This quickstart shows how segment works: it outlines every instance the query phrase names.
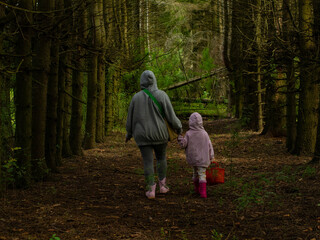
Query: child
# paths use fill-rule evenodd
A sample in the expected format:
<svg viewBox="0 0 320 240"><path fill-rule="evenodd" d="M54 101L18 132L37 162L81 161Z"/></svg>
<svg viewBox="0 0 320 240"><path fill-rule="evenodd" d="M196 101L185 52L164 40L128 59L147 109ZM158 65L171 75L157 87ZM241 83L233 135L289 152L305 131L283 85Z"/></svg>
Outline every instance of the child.
<svg viewBox="0 0 320 240"><path fill-rule="evenodd" d="M203 198L207 198L206 183L206 168L210 165L211 161L214 157L214 152L211 141L208 134L205 130L203 126L203 122L202 117L199 113L195 112L196 113L192 113L189 119L189 129L186 133L184 137L181 135L178 136L178 142L181 147L185 149L186 157L187 162L193 167L193 180L196 194L197 192Z"/></svg>

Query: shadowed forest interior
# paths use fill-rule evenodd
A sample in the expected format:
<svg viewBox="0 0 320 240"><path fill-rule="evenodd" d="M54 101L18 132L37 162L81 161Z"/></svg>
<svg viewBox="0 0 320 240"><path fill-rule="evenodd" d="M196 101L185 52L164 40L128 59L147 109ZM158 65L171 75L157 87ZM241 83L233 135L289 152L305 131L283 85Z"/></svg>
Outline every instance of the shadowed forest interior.
<svg viewBox="0 0 320 240"><path fill-rule="evenodd" d="M0 0L0 239L217 239L320 239L320 202L319 169L320 151L319 90L320 62L320 1L312 0L58 0ZM184 154L175 141L168 143L168 180L172 190L169 195L150 202L144 198L143 171L139 150L132 141L125 145L125 128L128 107L133 95L140 90L140 75L145 70L154 71L159 88L168 94L177 116L182 121L184 134L188 129L188 119L191 113L198 112L202 115L216 153L216 159L226 171L225 184L210 186L207 200L198 199L191 193L190 168L186 163Z"/></svg>

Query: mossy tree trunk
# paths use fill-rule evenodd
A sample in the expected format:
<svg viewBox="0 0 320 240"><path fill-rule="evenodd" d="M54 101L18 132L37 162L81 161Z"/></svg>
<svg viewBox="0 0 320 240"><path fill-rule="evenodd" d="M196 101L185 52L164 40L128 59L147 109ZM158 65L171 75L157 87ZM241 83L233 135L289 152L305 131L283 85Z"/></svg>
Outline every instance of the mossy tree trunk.
<svg viewBox="0 0 320 240"><path fill-rule="evenodd" d="M66 53L66 55L61 56L62 59L60 63L60 70L59 79L60 91L59 95L61 96L60 101L61 110L57 112L63 115L61 117L62 124L61 122L62 134L62 156L67 157L72 155L72 151L70 143L70 128L71 124L72 106L72 100L70 95L72 91L73 72L71 68L71 63L72 53ZM61 74L62 70L65 73Z"/></svg>
<svg viewBox="0 0 320 240"><path fill-rule="evenodd" d="M262 134L270 134L277 137L285 136L286 119L285 106L285 92L286 88L285 75L285 69L279 64L265 64L264 71L268 73L264 75L264 84L266 89L265 93L264 116L264 126ZM267 32L263 35L268 36L275 36L279 39L281 39L280 33L282 35L283 24L281 12L283 4L278 2L273 5L273 9L266 6L263 7L266 11L268 21L267 24ZM284 57L283 55L284 49L279 48L275 48L277 42L273 39L271 39L271 44L264 44L265 47L262 49L264 53L263 59L273 59L273 62L281 62L280 60ZM280 19L277 21L270 21L270 19Z"/></svg>
<svg viewBox="0 0 320 240"><path fill-rule="evenodd" d="M315 1L313 2L314 6L315 24L315 37L317 45L317 52L319 52L320 44L320 3L319 1ZM319 163L320 161L320 102L319 102L318 111L318 119L317 134L315 150L312 161L314 163ZM320 90L319 92L319 101L320 101ZM319 77L318 80L318 84L320 84ZM319 55L318 58L319 60Z"/></svg>
<svg viewBox="0 0 320 240"><path fill-rule="evenodd" d="M41 28L42 32L38 34L34 40L34 56L32 61L33 63L33 74L32 97L32 152L33 168L34 172L33 176L37 179L41 179L47 175L47 165L45 159L45 140L46 124L47 102L47 97L48 79L50 68L50 61L51 39L49 35L52 25L52 14L38 14L36 20L37 26ZM37 10L46 12L52 10L53 2L49 0L38 0Z"/></svg>
<svg viewBox="0 0 320 240"><path fill-rule="evenodd" d="M107 83L106 102L106 135L110 134L113 128L114 124L114 117L113 100L113 96L114 74L113 69L109 68L108 78Z"/></svg>
<svg viewBox="0 0 320 240"><path fill-rule="evenodd" d="M300 50L301 54L300 63L300 84L299 107L298 115L297 136L294 153L299 154L313 154L315 149L318 120L317 111L319 103L318 96L319 98L318 85L317 81L319 74L317 70L319 69L319 64L316 60L316 43L314 37L314 31L313 26L314 22L313 7L313 0L299 0L299 13L300 19L299 23L300 37Z"/></svg>
<svg viewBox="0 0 320 240"><path fill-rule="evenodd" d="M97 85L97 110L96 131L96 142L103 142L105 135L105 86L106 76L105 78L106 70L105 72L106 66L105 58L106 50L106 34L104 22L103 11L103 1L101 0L98 2L99 6L99 16L98 14L99 20L99 25L96 31L101 32L99 38L100 39L99 44L98 67L97 80L98 84Z"/></svg>
<svg viewBox="0 0 320 240"><path fill-rule="evenodd" d="M122 40L122 35L120 30L119 23L118 8L117 8L114 0L110 0L109 7L106 11L107 11L107 16L106 23L107 35L106 33L107 39L106 38L107 49L117 48L121 50ZM114 83L114 79L115 65L108 65L108 71L105 89L106 89L105 104L106 108L105 109L105 135L109 135L113 129L114 123L113 99L114 95L113 88ZM120 41L114 41L117 37ZM116 61L116 58L112 58L113 61Z"/></svg>
<svg viewBox="0 0 320 240"><path fill-rule="evenodd" d="M4 157L2 156L4 155L2 145L2 139L3 137L1 133L2 133L2 127L3 129L1 115L0 118L0 166L4 165L3 164L3 161L2 163ZM0 191L1 193L3 189L5 184L3 179L2 168L1 166L0 168ZM3 51L3 38L2 34L3 30L4 29L0 28L0 51ZM0 6L0 18L6 17L5 16L5 10L3 6ZM0 87L2 86L4 79L4 74L2 73L0 73ZM3 65L2 59L0 59L0 67L4 66ZM0 109L2 109L2 103L0 100ZM0 93L1 95L1 91Z"/></svg>
<svg viewBox="0 0 320 240"><path fill-rule="evenodd" d="M262 133L264 123L263 118L263 109L262 104L263 106L262 97L262 77L263 79L262 72L262 47L263 43L262 28L262 4L261 0L257 0L256 13L257 16L255 20L256 24L255 26L256 30L256 38L257 52L257 60L256 58L257 64L257 81L256 79L257 85L257 100L258 116L257 114L258 120L258 131Z"/></svg>
<svg viewBox="0 0 320 240"><path fill-rule="evenodd" d="M13 157L12 152L14 145L14 137L12 121L12 102L10 94L12 91L12 84L10 66L14 65L10 58L7 59L6 56L10 56L10 39L7 38L9 34L8 29L5 25L1 24L0 27L0 82L0 100L1 104L0 113L0 135L1 141L0 150L0 154L4 160L8 160ZM0 18L5 19L9 14L7 16L5 10L2 5L0 8ZM19 65L23 62L20 58L17 65L19 70Z"/></svg>
<svg viewBox="0 0 320 240"><path fill-rule="evenodd" d="M98 15L99 11L99 6L97 2L92 2L90 8L91 29L91 33L90 40L89 44L92 48L89 55L88 66L89 71L88 75L87 96L87 106L86 121L85 132L84 145L84 149L90 149L95 147L96 139L96 132L97 110L97 88L98 58L98 50L101 37L98 27L100 23Z"/></svg>
<svg viewBox="0 0 320 240"><path fill-rule="evenodd" d="M227 109L228 117L232 117L232 106L234 102L234 96L233 91L234 93L234 87L231 82L233 80L232 78L232 74L231 74L234 70L234 66L233 66L231 61L230 60L230 55L229 51L231 42L231 38L232 34L230 34L231 32L231 21L229 20L233 19L230 17L232 10L231 12L232 6L232 1L228 1L230 2L225 2L224 7L224 21L223 42L223 57L224 63L228 71L229 86L227 91L228 95L228 105ZM216 19L214 16L213 21L214 22L213 26L215 26ZM212 1L211 4L214 4L214 1Z"/></svg>
<svg viewBox="0 0 320 240"><path fill-rule="evenodd" d="M83 121L82 104L84 104L82 99L83 97L84 71L85 69L85 61L84 57L86 52L83 46L86 43L82 42L87 38L87 12L86 7L84 2L82 2L75 17L75 32L77 35L76 43L77 49L76 53L74 55L76 69L73 70L72 77L72 109L70 129L70 135L69 139L71 148L73 154L78 155L83 155L82 148L83 135L82 126Z"/></svg>

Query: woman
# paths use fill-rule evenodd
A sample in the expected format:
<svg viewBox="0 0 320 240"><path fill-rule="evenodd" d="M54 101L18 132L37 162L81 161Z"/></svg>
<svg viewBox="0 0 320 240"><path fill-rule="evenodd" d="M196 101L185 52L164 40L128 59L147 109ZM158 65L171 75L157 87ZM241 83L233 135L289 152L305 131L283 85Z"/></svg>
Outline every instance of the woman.
<svg viewBox="0 0 320 240"><path fill-rule="evenodd" d="M166 158L166 150L169 137L167 127L158 107L145 91L140 91L134 95L129 106L126 127L126 143L133 137L139 148L142 156L144 168L144 172L147 189L146 196L150 199L155 198L156 182L155 184L154 177L153 152L155 153L157 164L157 170L159 182L160 193L166 193L170 190L166 184L167 161ZM147 89L159 103L162 107L165 118L172 127L178 133L182 133L182 126L180 120L177 118L169 98L167 94L163 91L158 89L155 74L151 71L147 70L142 73L140 80L140 86L142 90Z"/></svg>

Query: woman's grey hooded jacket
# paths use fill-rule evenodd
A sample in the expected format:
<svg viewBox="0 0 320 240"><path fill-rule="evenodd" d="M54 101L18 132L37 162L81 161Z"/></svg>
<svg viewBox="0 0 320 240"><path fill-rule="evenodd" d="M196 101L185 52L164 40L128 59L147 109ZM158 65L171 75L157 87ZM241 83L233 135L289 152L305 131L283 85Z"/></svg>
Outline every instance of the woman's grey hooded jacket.
<svg viewBox="0 0 320 240"><path fill-rule="evenodd" d="M161 144L167 143L169 136L165 122L157 106L149 96L144 91L140 91L134 95L129 106L126 127L127 134L125 138L129 139L133 136L138 146ZM169 123L178 133L182 133L182 126L180 120L177 118L169 98L167 94L163 91L158 89L155 74L151 71L147 70L142 73L140 80L140 85L141 89L148 89L153 96L155 97L162 107L165 117Z"/></svg>

